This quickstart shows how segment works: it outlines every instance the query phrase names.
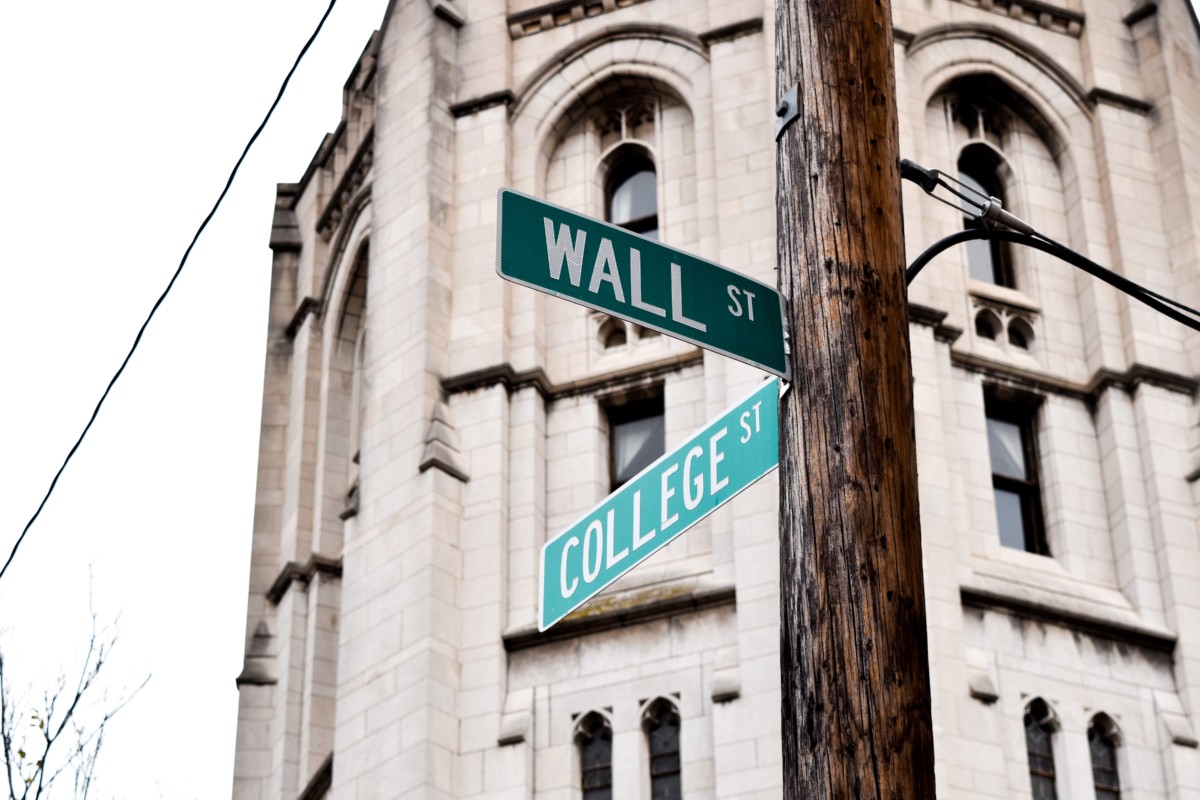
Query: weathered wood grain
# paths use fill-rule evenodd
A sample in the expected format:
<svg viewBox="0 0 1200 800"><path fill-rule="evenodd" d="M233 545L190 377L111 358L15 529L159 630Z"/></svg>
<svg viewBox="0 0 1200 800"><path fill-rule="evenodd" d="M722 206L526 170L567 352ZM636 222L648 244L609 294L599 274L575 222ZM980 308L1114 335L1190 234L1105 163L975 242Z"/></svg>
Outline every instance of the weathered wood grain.
<svg viewBox="0 0 1200 800"><path fill-rule="evenodd" d="M778 96L798 82L801 114L779 142L777 198L779 286L789 299L795 384L780 406L781 638L784 798L886 798L920 800L935 797L927 646L905 285L891 12L888 0L778 0L776 36Z"/></svg>

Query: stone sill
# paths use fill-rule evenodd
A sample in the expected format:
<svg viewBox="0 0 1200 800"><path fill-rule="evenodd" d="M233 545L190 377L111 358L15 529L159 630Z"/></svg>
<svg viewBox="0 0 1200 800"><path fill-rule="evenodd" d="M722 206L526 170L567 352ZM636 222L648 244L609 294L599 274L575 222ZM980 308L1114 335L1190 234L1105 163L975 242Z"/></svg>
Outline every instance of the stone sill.
<svg viewBox="0 0 1200 800"><path fill-rule="evenodd" d="M735 586L716 584L701 578L693 578L685 581L677 581L600 596L590 601L545 632L538 632L536 624L510 628L502 637L506 651L511 652L634 625L671 616L724 606L736 606Z"/></svg>
<svg viewBox="0 0 1200 800"><path fill-rule="evenodd" d="M1102 638L1134 645L1149 650L1173 653L1178 636L1166 628L1145 622L1120 591L1071 576L1049 558L1044 569L1037 570L984 557L974 558L972 575L959 586L963 607L992 608L1006 611L1022 617L1061 625Z"/></svg>

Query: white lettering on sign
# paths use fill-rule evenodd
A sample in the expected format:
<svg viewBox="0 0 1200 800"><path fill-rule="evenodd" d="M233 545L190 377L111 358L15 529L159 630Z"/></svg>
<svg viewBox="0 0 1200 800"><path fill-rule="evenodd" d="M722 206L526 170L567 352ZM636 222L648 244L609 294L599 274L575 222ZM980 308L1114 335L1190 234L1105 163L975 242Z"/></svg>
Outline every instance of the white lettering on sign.
<svg viewBox="0 0 1200 800"><path fill-rule="evenodd" d="M640 548L651 540L656 535L656 529L650 529L648 533L643 537L641 533L641 492L639 490L634 492L633 501L633 546L635 550Z"/></svg>
<svg viewBox="0 0 1200 800"><path fill-rule="evenodd" d="M709 441L710 457L710 492L715 493L724 488L728 483L728 477L722 478L718 478L718 466L720 462L724 460L724 454L718 447L718 442L728 433L727 427L723 427L711 436Z"/></svg>
<svg viewBox="0 0 1200 800"><path fill-rule="evenodd" d="M644 301L642 295L642 278L640 252L632 247L630 253L631 283L631 292L632 306L647 311L661 317L666 317L666 310Z"/></svg>
<svg viewBox="0 0 1200 800"><path fill-rule="evenodd" d="M678 520L678 514L669 515L669 499L675 495L674 489L669 486L669 479L678 469L678 464L676 463L664 470L661 477L661 515L660 528L664 531Z"/></svg>
<svg viewBox="0 0 1200 800"><path fill-rule="evenodd" d="M727 292L733 304L727 307L731 315L735 317L740 317L744 314L740 298L740 296L745 296L747 303L746 311L749 321L754 322L754 312L753 301L756 294L729 284L727 288Z"/></svg>
<svg viewBox="0 0 1200 800"><path fill-rule="evenodd" d="M671 286L672 320L693 328L702 332L707 331L707 324L687 318L683 313L682 304L682 293L681 266L672 262L670 266Z"/></svg>
<svg viewBox="0 0 1200 800"><path fill-rule="evenodd" d="M583 578L586 583L592 583L599 574L602 565L603 531L603 526L600 520L593 520L589 525L585 533L583 545ZM594 558L588 558L594 552ZM592 541L595 545L593 549L591 545Z"/></svg>
<svg viewBox="0 0 1200 800"><path fill-rule="evenodd" d="M559 224L556 235L554 223L549 217L543 217L547 252L547 261L551 280L561 280L564 262L567 267L567 278L573 287L580 287L587 235L585 230L573 232L567 224ZM586 290L592 294L600 294L603 283L611 287L615 301L622 304L627 303L616 254L611 240L603 236L598 246ZM643 293L644 285L640 250L631 247L629 254L629 269L631 296L629 302L633 307L660 317L667 317L667 310L646 300ZM708 324L688 317L683 307L682 267L672 262L669 269L671 308L670 320L702 332L707 332ZM753 322L753 293L730 286L729 293L736 306L729 306L730 313L737 317L743 314L741 298L746 298L749 318Z"/></svg>
<svg viewBox="0 0 1200 800"><path fill-rule="evenodd" d="M704 454L703 448L695 445L688 453L684 460L683 477L684 505L687 510L693 510L698 506L704 494L704 482L702 473L696 475L693 482L691 475L692 462ZM694 482L696 492L693 496L688 487Z"/></svg>
<svg viewBox="0 0 1200 800"><path fill-rule="evenodd" d="M628 547L624 548L618 553L614 554L614 544L615 540L614 525L615 509L609 508L607 515L607 525L606 568L610 569L620 562L628 555L629 551Z"/></svg>
<svg viewBox="0 0 1200 800"><path fill-rule="evenodd" d="M748 422L751 411L744 411L740 419L740 423L745 432L739 439L740 443L744 444L749 441L753 433L759 431L760 427L760 413L761 401L754 404L752 408L754 415L754 431L752 432Z"/></svg>
<svg viewBox="0 0 1200 800"><path fill-rule="evenodd" d="M625 296L619 275L611 241L607 238L602 238L597 255L588 289L593 294L598 294L601 282L607 282L612 285L615 298L618 302L625 303Z"/></svg>
<svg viewBox="0 0 1200 800"><path fill-rule="evenodd" d="M564 599L572 596L578 586L578 578L573 578L569 586L567 580L568 572L567 568L568 562L568 556L571 548L579 546L579 538L572 535L565 545L562 552L561 563L560 583L561 595Z"/></svg>
<svg viewBox="0 0 1200 800"><path fill-rule="evenodd" d="M570 283L578 288L580 283L586 236L586 231L579 231L572 242L571 232L567 225L560 224L557 239L555 236L553 222L548 218L544 218L544 222L550 274L553 280L559 280L564 257L567 263Z"/></svg>

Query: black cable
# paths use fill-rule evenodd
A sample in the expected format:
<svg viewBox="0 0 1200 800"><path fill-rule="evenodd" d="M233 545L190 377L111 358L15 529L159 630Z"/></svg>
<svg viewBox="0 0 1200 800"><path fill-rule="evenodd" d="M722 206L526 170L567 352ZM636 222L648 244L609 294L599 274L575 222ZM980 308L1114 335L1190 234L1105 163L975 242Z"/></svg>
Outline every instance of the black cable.
<svg viewBox="0 0 1200 800"><path fill-rule="evenodd" d="M183 269L196 243L228 193L239 170L250 150L266 126L281 100L286 89L297 68L322 29L338 0L331 0L313 32L303 46L285 77L274 100L263 119L250 138L230 173L224 187L213 206L198 228L167 285L152 307L136 335L131 347L110 381L96 405L86 425L54 476L45 495L15 543L8 558L0 570L1 580L13 561L19 548L48 501L66 467L80 446L96 419L102 406L136 350L151 320L170 292Z"/></svg>
<svg viewBox="0 0 1200 800"><path fill-rule="evenodd" d="M1139 300L1153 309L1194 330L1200 331L1200 311L1165 297L1136 283L1045 237L1037 237L1012 231L985 228L964 230L943 238L920 254L906 270L906 283L910 284L932 258L954 245L977 239L997 239L1033 247L1056 257L1081 269ZM1176 309L1182 309L1197 318L1187 317Z"/></svg>

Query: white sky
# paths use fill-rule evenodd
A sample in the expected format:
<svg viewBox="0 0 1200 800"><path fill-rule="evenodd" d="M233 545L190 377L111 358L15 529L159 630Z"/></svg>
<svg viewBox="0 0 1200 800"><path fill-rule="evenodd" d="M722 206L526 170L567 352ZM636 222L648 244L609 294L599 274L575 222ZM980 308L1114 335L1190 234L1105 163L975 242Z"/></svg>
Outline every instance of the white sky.
<svg viewBox="0 0 1200 800"><path fill-rule="evenodd" d="M340 117L342 85L386 7L386 0L341 0L141 345L0 587L0 619L10 679L37 686L76 661L86 636L88 570L93 570L95 605L102 619L119 616L120 642L107 670L110 697L152 673L150 685L111 723L102 755L100 797L227 797L230 793L237 699L234 680L241 667L270 260L268 242L275 182L298 180L321 140ZM0 151L5 155L0 192L0 277L5 307L0 316L0 563L5 558L182 253L328 0L211 0L205 3L166 3L156 0L8 3L0 14Z"/></svg>

